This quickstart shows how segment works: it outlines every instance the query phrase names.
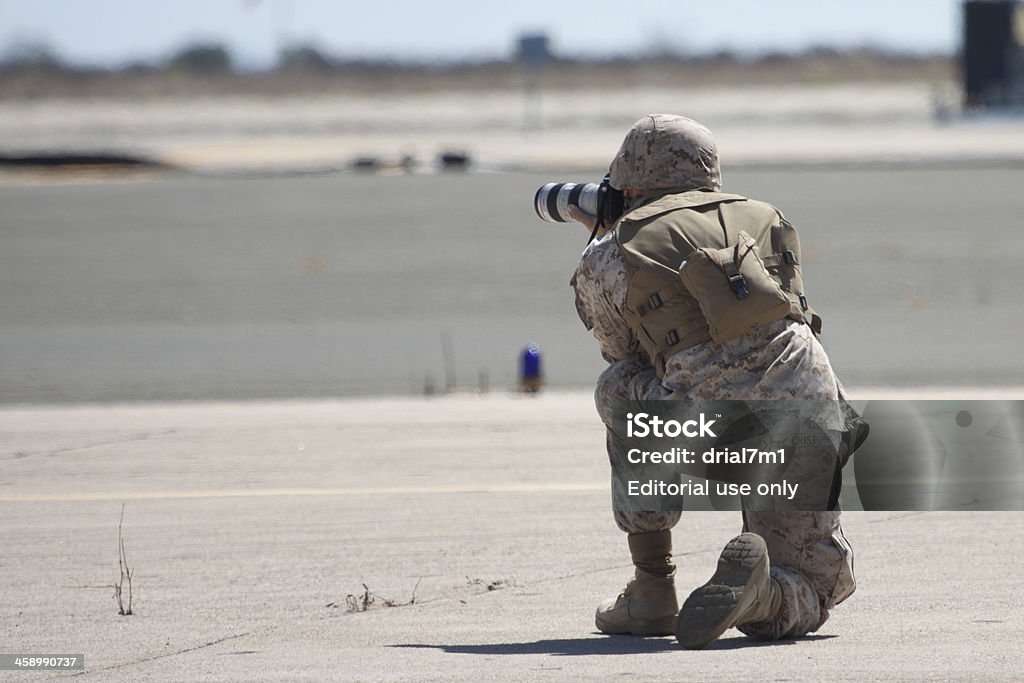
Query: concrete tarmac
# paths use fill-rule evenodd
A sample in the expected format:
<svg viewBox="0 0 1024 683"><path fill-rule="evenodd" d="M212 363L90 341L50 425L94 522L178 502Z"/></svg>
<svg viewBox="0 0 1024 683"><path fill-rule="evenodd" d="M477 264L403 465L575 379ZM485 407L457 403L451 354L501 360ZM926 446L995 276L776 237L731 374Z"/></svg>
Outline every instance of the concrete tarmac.
<svg viewBox="0 0 1024 683"><path fill-rule="evenodd" d="M706 652L681 651L672 638L607 637L594 632L593 609L620 589L631 572L624 538L611 521L603 433L587 392L565 392L534 397L503 395L259 403L205 403L6 407L0 410L0 629L3 653L83 653L86 671L33 673L32 681L78 675L87 680L794 680L1012 680L1024 677L1018 642L1024 629L1020 513L849 512L843 523L856 552L857 591L816 634L794 641L761 645L732 630ZM675 532L681 595L707 580L721 546L740 528L736 513L699 512L685 515ZM123 543L132 575L133 616L119 616L111 585L118 581L118 524L123 505ZM30 675L0 671L1 680L27 680Z"/></svg>

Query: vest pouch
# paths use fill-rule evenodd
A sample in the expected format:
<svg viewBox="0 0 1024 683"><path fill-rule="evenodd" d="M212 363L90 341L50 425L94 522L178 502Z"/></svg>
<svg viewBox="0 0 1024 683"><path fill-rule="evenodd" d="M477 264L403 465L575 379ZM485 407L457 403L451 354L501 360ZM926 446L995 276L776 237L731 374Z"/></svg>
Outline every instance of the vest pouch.
<svg viewBox="0 0 1024 683"><path fill-rule="evenodd" d="M739 337L754 327L785 318L791 311L791 302L776 280L768 272L759 254L755 241L746 232L740 231L737 244L719 249L704 248L693 251L681 265L679 275L684 285L696 300L708 323L711 339L720 343Z"/></svg>

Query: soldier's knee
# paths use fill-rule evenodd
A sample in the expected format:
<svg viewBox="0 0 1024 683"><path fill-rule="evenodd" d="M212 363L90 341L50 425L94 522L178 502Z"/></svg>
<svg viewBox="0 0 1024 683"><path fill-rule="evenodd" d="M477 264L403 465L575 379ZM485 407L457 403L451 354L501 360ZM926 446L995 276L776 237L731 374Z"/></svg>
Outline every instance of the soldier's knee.
<svg viewBox="0 0 1024 683"><path fill-rule="evenodd" d="M599 376L595 390L595 402L599 415L606 425L611 425L613 407L616 402L629 400L629 383L637 374L643 370L643 366L635 361L619 361L609 365Z"/></svg>

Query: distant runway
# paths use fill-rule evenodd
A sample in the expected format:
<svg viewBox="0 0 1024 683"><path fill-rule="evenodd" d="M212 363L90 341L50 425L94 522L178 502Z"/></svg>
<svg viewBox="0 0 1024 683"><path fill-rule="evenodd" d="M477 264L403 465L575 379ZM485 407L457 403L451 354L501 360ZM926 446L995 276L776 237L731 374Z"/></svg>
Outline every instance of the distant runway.
<svg viewBox="0 0 1024 683"><path fill-rule="evenodd" d="M424 392L425 386L441 390L452 377L459 388L500 390L514 386L518 351L531 341L542 345L547 382L556 387L590 387L603 364L595 345L577 319L568 281L587 236L579 226L541 223L531 212L534 189L547 180L596 180L600 170L557 177L517 173L231 179L182 177L147 182L0 188L0 321L0 403L317 397ZM854 169L725 169L725 188L776 203L800 229L805 254L804 272L811 302L825 318L824 342L843 381L854 386L1006 386L1023 382L1019 349L1024 271L1018 263L1024 170L1008 168ZM447 367L442 352L442 338L450 339L454 366Z"/></svg>

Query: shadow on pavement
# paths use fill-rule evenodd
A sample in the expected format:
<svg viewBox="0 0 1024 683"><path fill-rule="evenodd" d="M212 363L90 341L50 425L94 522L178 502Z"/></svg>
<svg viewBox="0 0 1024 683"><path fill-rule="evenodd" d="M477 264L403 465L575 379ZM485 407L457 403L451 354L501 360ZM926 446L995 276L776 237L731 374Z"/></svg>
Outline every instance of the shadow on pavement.
<svg viewBox="0 0 1024 683"><path fill-rule="evenodd" d="M660 652L680 649L673 638L640 638L628 636L595 636L586 638L541 640L523 643L503 643L468 645L397 644L392 647L413 648L428 648L439 649L449 653L487 655L525 655L542 654L566 656L618 655Z"/></svg>
<svg viewBox="0 0 1024 683"><path fill-rule="evenodd" d="M520 643L502 643L467 645L454 645L411 643L391 645L398 648L438 649L448 653L486 655L527 655L544 654L560 656L622 655L673 651L679 651L680 647L673 638L663 637L642 638L629 636L600 636L596 634L592 637L571 639L557 639ZM707 650L728 650L786 645L792 645L802 641L828 640L839 636L833 635L809 635L796 640L768 641L758 641L742 636L720 639L708 647Z"/></svg>
<svg viewBox="0 0 1024 683"><path fill-rule="evenodd" d="M742 635L728 638L721 638L709 645L705 650L729 650L744 649L764 647L774 647L792 645L802 642L824 640L838 638L838 635L806 635L796 639L777 640L773 641L755 640Z"/></svg>

